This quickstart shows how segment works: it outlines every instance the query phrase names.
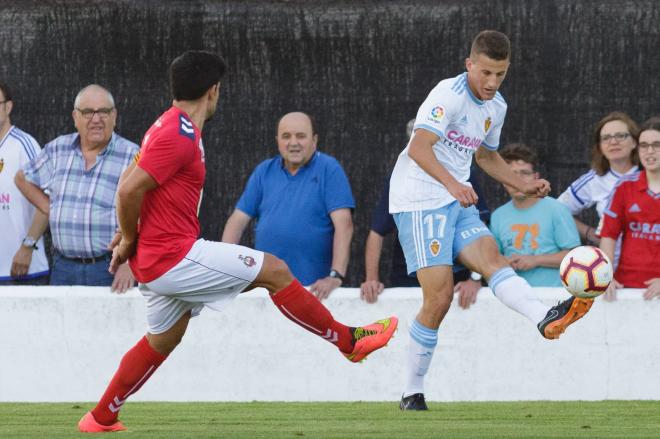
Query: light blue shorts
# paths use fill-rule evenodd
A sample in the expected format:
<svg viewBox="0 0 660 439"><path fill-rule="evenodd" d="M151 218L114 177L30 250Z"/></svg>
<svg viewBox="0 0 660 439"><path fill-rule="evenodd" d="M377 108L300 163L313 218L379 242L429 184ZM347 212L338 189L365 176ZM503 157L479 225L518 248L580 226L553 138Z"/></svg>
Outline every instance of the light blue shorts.
<svg viewBox="0 0 660 439"><path fill-rule="evenodd" d="M464 209L456 200L450 204L436 209L396 213L393 216L398 229L399 238L406 260L408 274L412 273L422 268L441 265L452 265L462 249L480 237L493 235L479 218L478 211L474 205Z"/></svg>

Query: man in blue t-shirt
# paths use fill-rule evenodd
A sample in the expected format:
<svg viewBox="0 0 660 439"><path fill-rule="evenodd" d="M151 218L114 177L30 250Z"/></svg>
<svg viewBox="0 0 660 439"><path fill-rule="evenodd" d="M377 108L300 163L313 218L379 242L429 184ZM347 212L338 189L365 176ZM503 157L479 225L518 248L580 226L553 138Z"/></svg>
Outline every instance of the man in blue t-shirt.
<svg viewBox="0 0 660 439"><path fill-rule="evenodd" d="M318 138L312 117L302 111L285 114L278 122L276 140L278 145L279 155L264 161L257 166L250 177L244 191L226 224L222 237L223 242L238 243L246 227L253 218L257 220L255 230L255 249L274 254L286 262L294 275L320 299L324 299L336 288L342 285L348 264L353 231L352 210L355 206L348 178L336 159L317 151Z"/></svg>
<svg viewBox="0 0 660 439"><path fill-rule="evenodd" d="M496 210L492 214L490 227L503 255L509 259L512 268L533 287L545 287L562 286L558 269L563 258L571 249L580 245L580 240L575 223L569 211L563 204L552 198L531 198L510 187L504 186L513 199ZM535 168L538 161L536 152L525 144L509 144L500 151L500 155L509 165L513 171L523 179L539 178Z"/></svg>

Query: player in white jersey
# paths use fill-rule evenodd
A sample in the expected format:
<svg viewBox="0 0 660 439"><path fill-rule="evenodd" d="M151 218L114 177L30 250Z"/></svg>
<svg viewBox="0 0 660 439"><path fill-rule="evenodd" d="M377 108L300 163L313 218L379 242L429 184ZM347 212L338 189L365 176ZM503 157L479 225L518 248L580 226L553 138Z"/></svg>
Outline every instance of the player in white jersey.
<svg viewBox="0 0 660 439"><path fill-rule="evenodd" d="M595 206L599 219L598 227L589 226L576 218L575 221L581 236L589 244L598 246L600 230L602 223L604 211L614 187L623 175L631 175L638 171L639 158L636 146L639 134L639 125L624 112L611 112L595 124L591 138L592 169L577 179L559 196L558 200L568 207L574 217L584 210ZM618 265L621 242L619 238L614 253L614 266Z"/></svg>
<svg viewBox="0 0 660 439"><path fill-rule="evenodd" d="M39 145L33 137L12 125L10 119L13 103L10 91L5 84L0 83L0 228L3 234L3 244L0 253L0 284L46 284L49 270L42 237L47 227L48 221L46 214L36 210L28 200L23 196L14 183L14 177L20 168L40 151Z"/></svg>
<svg viewBox="0 0 660 439"><path fill-rule="evenodd" d="M545 338L557 339L567 326L583 316L591 307L593 300L570 298L551 308L539 301L526 281L515 273L499 250L491 234L479 218L475 206L478 197L467 181L473 154L481 168L493 178L530 196L542 197L548 194L550 186L546 180L538 179L525 181L516 175L498 154L499 139L506 112L506 103L498 91L509 67L510 44L506 35L496 31L482 31L473 41L470 55L466 62L467 73L439 83L420 107L415 124L415 131L408 144L397 160L391 180L390 197L390 212L394 214L409 273L416 272L423 290L423 305L410 327L410 344L407 360L407 380L400 406L401 410L426 410L423 382L436 346L438 328L449 308L453 295L452 266L455 259L471 270L484 276L498 299L533 322Z"/></svg>

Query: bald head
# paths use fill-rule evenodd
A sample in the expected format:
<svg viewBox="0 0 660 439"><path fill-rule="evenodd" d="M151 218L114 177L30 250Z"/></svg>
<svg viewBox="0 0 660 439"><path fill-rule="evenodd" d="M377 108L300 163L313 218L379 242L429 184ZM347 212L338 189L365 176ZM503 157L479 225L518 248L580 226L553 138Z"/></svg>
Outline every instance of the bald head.
<svg viewBox="0 0 660 439"><path fill-rule="evenodd" d="M280 119L277 125L277 134L276 138L279 152L283 159L285 167L294 175L299 168L305 165L312 157L316 150L318 137L316 133L313 120L308 114L301 112L293 112L285 115Z"/></svg>
<svg viewBox="0 0 660 439"><path fill-rule="evenodd" d="M105 88L97 84L92 84L85 87L78 92L74 101L74 108L81 108L81 102L86 96L91 95L104 95L107 100L107 107L114 108L115 104L114 99L111 93Z"/></svg>

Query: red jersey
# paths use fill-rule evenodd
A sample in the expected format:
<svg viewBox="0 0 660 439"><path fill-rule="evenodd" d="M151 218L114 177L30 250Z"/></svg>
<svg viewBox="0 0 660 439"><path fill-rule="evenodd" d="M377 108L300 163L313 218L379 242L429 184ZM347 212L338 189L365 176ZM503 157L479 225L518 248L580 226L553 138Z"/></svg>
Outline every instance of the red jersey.
<svg viewBox="0 0 660 439"><path fill-rule="evenodd" d="M173 106L158 118L144 136L137 161L137 165L151 176L160 185L155 189L146 193L141 208L138 230L138 241L136 254L129 260L130 266L137 280L143 283L149 282L161 276L183 259L198 238L200 231L198 212L205 176L204 154L200 131L185 112Z"/></svg>
<svg viewBox="0 0 660 439"><path fill-rule="evenodd" d="M622 248L619 263L614 277L626 287L637 288L648 288L643 282L652 278L660 277L660 264L658 260L660 256L660 194L650 192L645 171L629 176L624 176L616 186L609 204L604 213L603 220L603 227L599 235L616 240L623 233Z"/></svg>

